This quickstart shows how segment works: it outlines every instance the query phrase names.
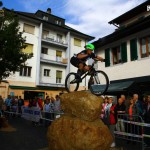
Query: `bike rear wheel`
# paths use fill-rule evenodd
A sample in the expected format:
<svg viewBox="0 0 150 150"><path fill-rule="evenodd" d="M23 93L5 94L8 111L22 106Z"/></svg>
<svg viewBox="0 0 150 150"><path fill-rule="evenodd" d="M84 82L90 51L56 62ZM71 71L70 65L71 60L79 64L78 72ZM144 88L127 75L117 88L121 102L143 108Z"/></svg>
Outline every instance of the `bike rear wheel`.
<svg viewBox="0 0 150 150"><path fill-rule="evenodd" d="M73 73L69 73L66 78L65 81L65 88L67 92L70 92L77 91L79 87L79 82L73 82L75 83L71 82L76 79L77 74L72 72Z"/></svg>
<svg viewBox="0 0 150 150"><path fill-rule="evenodd" d="M92 93L98 96L103 95L105 94L109 86L109 79L106 73L102 71L96 71L93 77L91 78L90 79L89 84L89 88ZM92 80L94 81L91 81Z"/></svg>

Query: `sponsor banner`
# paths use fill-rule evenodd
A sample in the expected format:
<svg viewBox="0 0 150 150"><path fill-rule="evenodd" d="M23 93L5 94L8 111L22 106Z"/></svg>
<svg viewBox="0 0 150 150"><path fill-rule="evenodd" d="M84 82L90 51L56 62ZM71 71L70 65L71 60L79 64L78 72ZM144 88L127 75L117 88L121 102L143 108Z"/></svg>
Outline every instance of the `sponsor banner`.
<svg viewBox="0 0 150 150"><path fill-rule="evenodd" d="M23 106L22 109L22 118L26 119L27 120L38 122L39 122L39 121L41 117L41 110L39 108L35 107L27 107Z"/></svg>

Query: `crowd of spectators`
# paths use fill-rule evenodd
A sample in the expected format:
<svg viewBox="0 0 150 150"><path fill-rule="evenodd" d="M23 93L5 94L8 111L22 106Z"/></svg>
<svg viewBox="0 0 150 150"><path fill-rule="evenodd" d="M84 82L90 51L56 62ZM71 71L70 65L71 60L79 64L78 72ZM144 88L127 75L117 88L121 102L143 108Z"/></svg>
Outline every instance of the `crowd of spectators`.
<svg viewBox="0 0 150 150"><path fill-rule="evenodd" d="M150 122L150 95L145 96L142 100L140 100L138 94L133 94L133 96L129 98L126 98L125 95L122 95L118 98L117 103L113 102L114 101L115 101L113 97L105 97L102 106L102 112L101 116L100 116L103 122L107 125L111 132L114 139L112 145L111 143L111 147L115 147L116 143L115 142L115 137L114 132L115 130L123 132L127 132L127 129L129 133L137 134L141 134L141 127L137 127L136 125L129 125L120 120L124 119L130 121L134 121L139 122L144 121L144 122L149 124ZM147 134L150 134L150 127L145 127L145 130ZM150 144L150 141L149 142Z"/></svg>
<svg viewBox="0 0 150 150"><path fill-rule="evenodd" d="M41 118L45 118L45 121L43 121L44 119L37 123L38 122L33 122L34 125L38 125L42 123L45 123L45 126L51 125L50 124L52 120L53 121L55 119L57 112L58 114L61 110L60 105L60 96L58 95L56 95L54 99L54 97L45 96L47 97L44 99L41 98L43 97L36 97L29 99L29 102L27 107L32 108L30 107L35 107L39 109L41 112ZM7 95L9 96L5 99L4 100L0 94L0 116L5 116L7 118L11 116L15 117L17 116L21 116L22 110L22 106L24 106L24 100L20 97L22 96L13 96ZM49 121L50 119L51 121Z"/></svg>

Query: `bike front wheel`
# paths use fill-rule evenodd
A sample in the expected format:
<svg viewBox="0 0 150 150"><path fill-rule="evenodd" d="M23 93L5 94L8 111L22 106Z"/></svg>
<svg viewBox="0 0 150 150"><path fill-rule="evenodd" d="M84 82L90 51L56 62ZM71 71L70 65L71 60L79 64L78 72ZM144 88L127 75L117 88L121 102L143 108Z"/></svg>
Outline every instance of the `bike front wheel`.
<svg viewBox="0 0 150 150"><path fill-rule="evenodd" d="M66 78L65 81L65 88L67 92L70 92L77 91L79 87L79 82L73 82L76 78L77 74L72 72L73 73L69 73Z"/></svg>
<svg viewBox="0 0 150 150"><path fill-rule="evenodd" d="M89 84L89 88L92 93L98 96L103 95L105 94L109 86L109 79L106 73L102 71L96 71L93 77L91 79L90 77Z"/></svg>

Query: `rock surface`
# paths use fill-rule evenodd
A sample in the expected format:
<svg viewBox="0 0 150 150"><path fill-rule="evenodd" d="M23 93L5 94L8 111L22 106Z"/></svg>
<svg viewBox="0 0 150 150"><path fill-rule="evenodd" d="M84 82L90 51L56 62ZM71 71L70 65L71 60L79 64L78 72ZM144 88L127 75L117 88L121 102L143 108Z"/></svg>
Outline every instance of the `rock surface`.
<svg viewBox="0 0 150 150"><path fill-rule="evenodd" d="M90 121L94 121L96 119L100 116L101 110L102 98L94 95L89 92L79 91L76 92L63 94L61 97L61 106L65 113L68 113L73 115L84 120Z"/></svg>
<svg viewBox="0 0 150 150"><path fill-rule="evenodd" d="M65 115L60 118L55 120L51 125L48 130L48 136L49 150L109 150L110 145L112 142L112 137L107 126L106 127L100 119L99 121L99 119L92 122L86 121L79 118L70 116L65 116Z"/></svg>

